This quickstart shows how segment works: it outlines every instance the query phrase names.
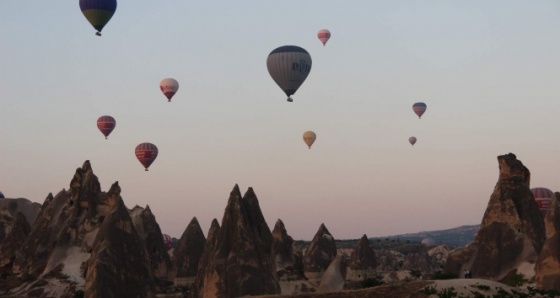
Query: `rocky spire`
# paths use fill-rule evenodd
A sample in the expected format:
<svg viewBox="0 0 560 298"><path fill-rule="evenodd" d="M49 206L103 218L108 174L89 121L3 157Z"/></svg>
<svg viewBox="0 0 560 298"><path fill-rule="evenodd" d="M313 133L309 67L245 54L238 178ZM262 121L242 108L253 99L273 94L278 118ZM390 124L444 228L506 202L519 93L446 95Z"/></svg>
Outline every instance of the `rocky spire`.
<svg viewBox="0 0 560 298"><path fill-rule="evenodd" d="M208 232L208 237L206 240L205 248L201 257L197 271L194 283L192 287L192 297L203 297L203 293L200 291L204 291L205 285L204 285L207 269L210 265L210 261L214 251L217 244L218 235L220 230L220 226L216 218L214 218L211 223L211 226Z"/></svg>
<svg viewBox="0 0 560 298"><path fill-rule="evenodd" d="M255 194L250 188L242 198L238 185L235 185L230 195L219 232L214 247L209 251L210 257L202 275L197 278L203 278L202 288L197 290L198 297L234 297L250 295L278 294L280 290L276 276L276 272L271 253L272 237L261 211Z"/></svg>
<svg viewBox="0 0 560 298"><path fill-rule="evenodd" d="M324 224L322 223L317 231L305 253L303 261L305 275L309 280L310 283L317 285L319 282L323 273L328 267L337 254L336 244L334 239Z"/></svg>
<svg viewBox="0 0 560 298"><path fill-rule="evenodd" d="M286 229L282 220L278 219L276 223L272 232L273 240L272 253L275 259L276 267L278 271L286 269L286 268L293 269L297 267L296 260L293 249L294 239L288 235Z"/></svg>
<svg viewBox="0 0 560 298"><path fill-rule="evenodd" d="M350 257L348 264L349 269L348 275L352 277L353 279L362 280L366 278L375 276L376 271L377 263L376 255L366 234L364 234L359 241L353 251Z"/></svg>
<svg viewBox="0 0 560 298"><path fill-rule="evenodd" d="M142 208L136 205L129 213L134 224L136 230L144 242L149 259L150 268L153 276L160 281L165 280L172 282L174 270L173 264L165 246L161 230L157 221L149 206Z"/></svg>
<svg viewBox="0 0 560 298"><path fill-rule="evenodd" d="M469 269L475 277L499 280L518 267L521 262L534 263L542 247L545 237L545 233L542 215L529 188L530 178L530 172L513 153L498 156L499 168L500 172L498 181L491 196L479 230L475 242L466 248L455 251L449 256L445 270L452 273L459 274L465 269Z"/></svg>
<svg viewBox="0 0 560 298"><path fill-rule="evenodd" d="M108 193L109 201L115 203L111 211L107 215L96 236L91 255L87 263L85 291L85 297L151 297L155 295L153 278L149 265L149 257L146 252L143 240L137 232L130 216L120 196L120 188L116 182Z"/></svg>
<svg viewBox="0 0 560 298"><path fill-rule="evenodd" d="M29 235L31 228L25 217L22 212L17 212L11 224L11 230L5 238L0 243L0 267L1 267L12 262L15 258L16 253L24 242L26 237Z"/></svg>
<svg viewBox="0 0 560 298"><path fill-rule="evenodd" d="M173 259L176 269L176 277L185 277L194 278L197 273L199 263L205 248L206 240L197 218L193 217L181 237L173 255Z"/></svg>
<svg viewBox="0 0 560 298"><path fill-rule="evenodd" d="M552 289L560 291L560 193L556 192L554 197L548 210L545 217L546 239L536 264L535 269L535 281L538 288L543 289Z"/></svg>

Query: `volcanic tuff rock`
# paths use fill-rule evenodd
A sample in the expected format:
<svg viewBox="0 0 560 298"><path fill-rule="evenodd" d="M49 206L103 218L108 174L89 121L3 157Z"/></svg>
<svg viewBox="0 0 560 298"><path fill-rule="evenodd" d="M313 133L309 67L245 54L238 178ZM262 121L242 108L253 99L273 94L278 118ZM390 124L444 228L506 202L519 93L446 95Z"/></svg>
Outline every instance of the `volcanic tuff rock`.
<svg viewBox="0 0 560 298"><path fill-rule="evenodd" d="M294 254L293 247L294 241L292 237L288 235L284 224L281 219L278 219L276 223L272 232L273 240L272 251L275 261L277 271L284 270L287 268L292 270L299 266L296 263L296 258Z"/></svg>
<svg viewBox="0 0 560 298"><path fill-rule="evenodd" d="M192 297L199 297L199 295L199 291L204 290L205 287L209 287L211 285L205 286L205 278L204 280L206 269L209 265L212 256L216 246L218 238L218 234L220 230L220 226L216 218L214 218L211 223L208 233L208 238L206 239L205 248L201 257L197 271L197 272L192 290ZM202 297L201 293L200 297Z"/></svg>
<svg viewBox="0 0 560 298"><path fill-rule="evenodd" d="M173 278L174 270L173 264L165 246L161 230L149 206L145 208L136 206L128 212L134 224L136 230L143 240L148 254L150 267L154 277L160 281L159 284L165 284L165 281L172 282Z"/></svg>
<svg viewBox="0 0 560 298"><path fill-rule="evenodd" d="M535 281L538 288L560 290L560 193L557 192L547 212L545 217L546 239L536 264L535 269Z"/></svg>
<svg viewBox="0 0 560 298"><path fill-rule="evenodd" d="M10 225L11 229L10 233L0 242L0 266L3 266L12 262L15 258L16 253L23 243L30 232L31 228L25 217L21 212L17 212L13 221Z"/></svg>
<svg viewBox="0 0 560 298"><path fill-rule="evenodd" d="M328 267L337 254L337 250L334 238L323 223L322 223L314 237L305 252L303 262L305 275L311 284L318 285L319 282L323 273Z"/></svg>
<svg viewBox="0 0 560 298"><path fill-rule="evenodd" d="M523 263L534 264L545 240L545 233L542 215L534 199L529 187L530 177L530 172L514 154L510 153L498 157L499 167L500 172L498 181L492 194L482 220L481 226L474 243L463 249L459 249L450 254L445 269L448 272L460 275L463 270L470 269L474 277L498 280L503 278L509 273L516 270Z"/></svg>
<svg viewBox="0 0 560 298"><path fill-rule="evenodd" d="M364 234L359 241L357 245L351 255L348 264L348 271L349 279L363 279L375 276L377 264L376 255L366 234Z"/></svg>
<svg viewBox="0 0 560 298"><path fill-rule="evenodd" d="M318 292L324 292L339 291L344 289L344 283L345 285L347 263L343 255L337 254L333 260L323 274L319 285L317 289Z"/></svg>
<svg viewBox="0 0 560 298"><path fill-rule="evenodd" d="M144 246L144 241L137 232L130 216L120 196L120 187L115 182L107 194L108 201L113 203L112 209L107 215L98 232L94 242L91 256L87 263L85 297L150 297L155 296L153 278L149 265L149 257Z"/></svg>
<svg viewBox="0 0 560 298"><path fill-rule="evenodd" d="M202 275L197 277L204 279L201 283L204 288L196 290L199 297L236 297L247 295L277 294L281 291L276 276L276 271L271 252L272 244L272 235L265 221L259 206L258 200L251 187L242 198L239 188L236 184L232 191L222 220L222 224L217 236L215 244L207 251L210 255Z"/></svg>
<svg viewBox="0 0 560 298"><path fill-rule="evenodd" d="M206 240L197 218L193 217L182 235L174 252L173 259L176 269L176 277L190 277L194 279L197 273L199 263L205 248Z"/></svg>
<svg viewBox="0 0 560 298"><path fill-rule="evenodd" d="M9 272L2 268L2 272L8 282L0 284L0 292L3 297L71 297L79 290L85 289L85 297L146 297L153 293L153 278L150 271L148 255L144 246L145 242L138 234L120 195L120 188L116 182L107 193L101 191L98 179L93 173L90 163L86 161L81 168L77 169L70 183L70 188L59 192L56 196L48 195L29 234L15 254L15 258ZM149 235L153 229L153 224L143 225L145 235ZM14 233L21 228L24 234L21 217L14 227Z"/></svg>
<svg viewBox="0 0 560 298"><path fill-rule="evenodd" d="M0 199L0 244L9 233L11 229L11 225L17 213L20 212L24 215L30 227L33 225L39 213L41 208L41 204L29 201L29 200L21 198L15 199L11 199Z"/></svg>

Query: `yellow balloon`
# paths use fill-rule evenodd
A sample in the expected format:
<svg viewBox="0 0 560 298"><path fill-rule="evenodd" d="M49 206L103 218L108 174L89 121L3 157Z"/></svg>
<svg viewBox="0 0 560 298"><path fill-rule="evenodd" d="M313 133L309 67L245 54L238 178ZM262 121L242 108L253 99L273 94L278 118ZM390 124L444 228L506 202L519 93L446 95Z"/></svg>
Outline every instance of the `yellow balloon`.
<svg viewBox="0 0 560 298"><path fill-rule="evenodd" d="M304 142L306 143L309 148L309 150L314 142L315 142L316 138L316 134L312 131L306 131L305 133L304 131L303 138Z"/></svg>

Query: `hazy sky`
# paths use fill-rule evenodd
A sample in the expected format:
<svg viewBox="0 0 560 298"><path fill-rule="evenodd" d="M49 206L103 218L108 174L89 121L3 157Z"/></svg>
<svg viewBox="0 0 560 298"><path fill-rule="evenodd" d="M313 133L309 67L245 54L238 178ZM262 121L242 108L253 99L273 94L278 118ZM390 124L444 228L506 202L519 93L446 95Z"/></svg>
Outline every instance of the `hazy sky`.
<svg viewBox="0 0 560 298"><path fill-rule="evenodd" d="M0 0L0 189L8 198L23 197L42 203L47 195L67 188L76 168L89 159L104 191L118 180L126 206L150 206L164 233L179 237L193 216L197 217L206 235L212 219L221 220L231 188L238 183L243 193L253 186L270 229L280 217L294 239L311 239L322 222L337 239L358 238L364 233L371 237L479 224L498 177L497 155L513 152L532 171L531 185L560 190L558 171L560 167L560 1L546 1L372 1L294 1L172 1L122 0L100 38L79 10L78 1L32 1ZM290 104L268 73L265 62L270 51L282 45L297 45L306 49L313 58L312 71ZM150 141L159 147L159 156L147 173L133 154L137 144ZM159 81L167 77L177 78L181 87L170 104L159 90ZM95 120L104 114L116 117L117 126L107 141L97 129ZM412 103L423 100L429 108L420 121L412 112ZM317 140L310 151L301 138L306 129L317 132ZM318 29L327 28L333 35L325 48L316 37ZM419 138L414 148L407 142L410 135Z"/></svg>

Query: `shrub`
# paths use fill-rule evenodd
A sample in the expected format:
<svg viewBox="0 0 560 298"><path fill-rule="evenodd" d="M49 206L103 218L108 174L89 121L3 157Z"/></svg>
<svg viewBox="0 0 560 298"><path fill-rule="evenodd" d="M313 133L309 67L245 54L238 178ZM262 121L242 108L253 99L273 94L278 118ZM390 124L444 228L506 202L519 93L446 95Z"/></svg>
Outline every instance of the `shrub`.
<svg viewBox="0 0 560 298"><path fill-rule="evenodd" d="M439 271L438 271L433 274L432 279L437 280L438 280L454 279L458 277L458 275L450 273Z"/></svg>
<svg viewBox="0 0 560 298"><path fill-rule="evenodd" d="M367 278L363 279L360 283L361 283L362 288L366 288L373 287L383 284L383 281L377 277L373 277L375 278Z"/></svg>

